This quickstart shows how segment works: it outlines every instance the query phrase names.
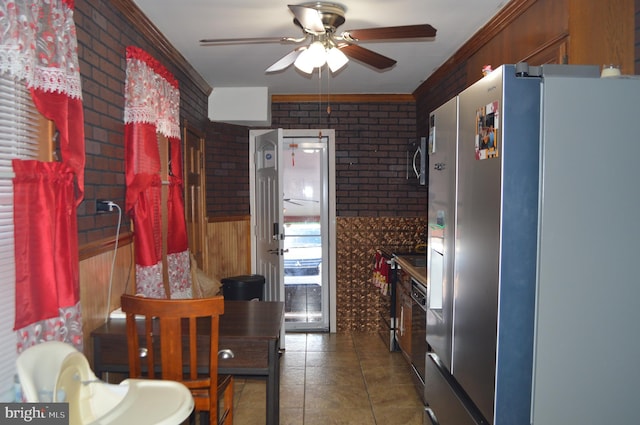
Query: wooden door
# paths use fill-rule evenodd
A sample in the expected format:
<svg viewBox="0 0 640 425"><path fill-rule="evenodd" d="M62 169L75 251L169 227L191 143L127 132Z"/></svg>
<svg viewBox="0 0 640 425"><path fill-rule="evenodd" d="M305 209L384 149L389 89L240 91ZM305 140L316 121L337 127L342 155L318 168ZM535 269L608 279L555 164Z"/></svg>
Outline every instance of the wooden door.
<svg viewBox="0 0 640 425"><path fill-rule="evenodd" d="M204 166L205 150L205 141L204 134L192 127L185 120L183 129L184 161L185 212L190 253L194 256L199 268L206 272L208 262L206 259L208 254L206 240L207 228L206 205L205 172Z"/></svg>

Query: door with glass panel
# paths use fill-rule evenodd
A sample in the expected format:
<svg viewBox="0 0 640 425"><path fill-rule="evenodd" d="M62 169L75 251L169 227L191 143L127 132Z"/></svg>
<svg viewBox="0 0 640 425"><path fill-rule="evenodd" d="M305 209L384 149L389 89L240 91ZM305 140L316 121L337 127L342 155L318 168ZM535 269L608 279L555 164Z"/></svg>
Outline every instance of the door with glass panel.
<svg viewBox="0 0 640 425"><path fill-rule="evenodd" d="M328 313L328 257L329 226L328 220L328 137L320 135L315 137L284 137L282 149L282 171L284 238L283 254L284 262L283 277L285 296L285 326L287 330L327 330L329 326Z"/></svg>

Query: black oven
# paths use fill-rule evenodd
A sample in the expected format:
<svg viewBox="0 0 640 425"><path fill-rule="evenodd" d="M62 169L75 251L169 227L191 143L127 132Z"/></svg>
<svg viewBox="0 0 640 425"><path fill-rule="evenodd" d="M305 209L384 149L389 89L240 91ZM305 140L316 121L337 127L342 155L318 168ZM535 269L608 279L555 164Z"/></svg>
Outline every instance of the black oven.
<svg viewBox="0 0 640 425"><path fill-rule="evenodd" d="M412 278L411 280L412 284L411 293L412 302L411 347L411 356L412 366L415 371L417 383L424 388L425 369L427 348L426 333L426 312L427 290L425 286L421 283Z"/></svg>

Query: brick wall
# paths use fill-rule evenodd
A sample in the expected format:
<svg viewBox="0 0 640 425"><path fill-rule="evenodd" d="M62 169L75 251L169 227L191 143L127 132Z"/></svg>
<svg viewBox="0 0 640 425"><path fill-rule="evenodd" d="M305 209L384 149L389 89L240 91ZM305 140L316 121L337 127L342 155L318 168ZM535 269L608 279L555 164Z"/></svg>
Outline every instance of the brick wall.
<svg viewBox="0 0 640 425"><path fill-rule="evenodd" d="M418 131L422 134L428 134L428 117L430 112L458 94L466 88L467 77L466 68L466 63L462 63L456 65L453 71L448 73L443 79L436 84L430 85L427 89L422 91L421 95L417 99L417 109L419 112L419 116L417 124Z"/></svg>
<svg viewBox="0 0 640 425"><path fill-rule="evenodd" d="M123 121L125 72L126 68L125 51L127 46L134 45L145 50L161 62L178 79L181 95L181 118L186 119L195 127L202 130L207 114L207 94L200 89L138 32L135 26L106 0L93 1L85 0L76 0L74 16L78 38L78 51L83 92L86 143L85 198L78 210L79 241L81 245L116 235L117 214L95 214L95 199L112 200L124 209L125 186L124 167L124 126ZM123 230L129 229L126 213L123 217Z"/></svg>
<svg viewBox="0 0 640 425"><path fill-rule="evenodd" d="M249 165L249 131L247 127L213 122L207 126L206 135L206 173L207 217L221 217L248 216L250 212Z"/></svg>
<svg viewBox="0 0 640 425"><path fill-rule="evenodd" d="M326 104L308 103L272 103L272 126L290 129L335 128L336 140L335 154L336 160L336 215L344 217L409 217L426 216L427 206L427 189L406 181L407 145L410 139L416 139L416 108L414 103L344 103L331 103L331 114L326 114Z"/></svg>

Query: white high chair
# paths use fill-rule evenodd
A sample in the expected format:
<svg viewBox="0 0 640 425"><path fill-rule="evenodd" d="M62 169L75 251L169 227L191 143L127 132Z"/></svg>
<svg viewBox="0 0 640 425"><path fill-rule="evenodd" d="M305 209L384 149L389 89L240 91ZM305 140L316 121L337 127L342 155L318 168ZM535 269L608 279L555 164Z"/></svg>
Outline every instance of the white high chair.
<svg viewBox="0 0 640 425"><path fill-rule="evenodd" d="M22 389L23 398L25 402L45 402L53 400L53 390L56 383L60 368L66 356L69 354L77 351L72 345L58 341L49 341L25 349L18 357L16 361L16 366Z"/></svg>
<svg viewBox="0 0 640 425"><path fill-rule="evenodd" d="M111 424L126 425L174 425L182 423L190 414L195 404L190 391L182 384L174 381L162 380L127 379L118 385L105 383L97 378L91 369L85 355L71 347L72 351L65 356L56 372L56 380L52 388L53 402L69 402L69 425L107 425ZM44 347L40 347L39 353L51 353ZM26 350L23 354L35 347L51 344L47 342Z"/></svg>

